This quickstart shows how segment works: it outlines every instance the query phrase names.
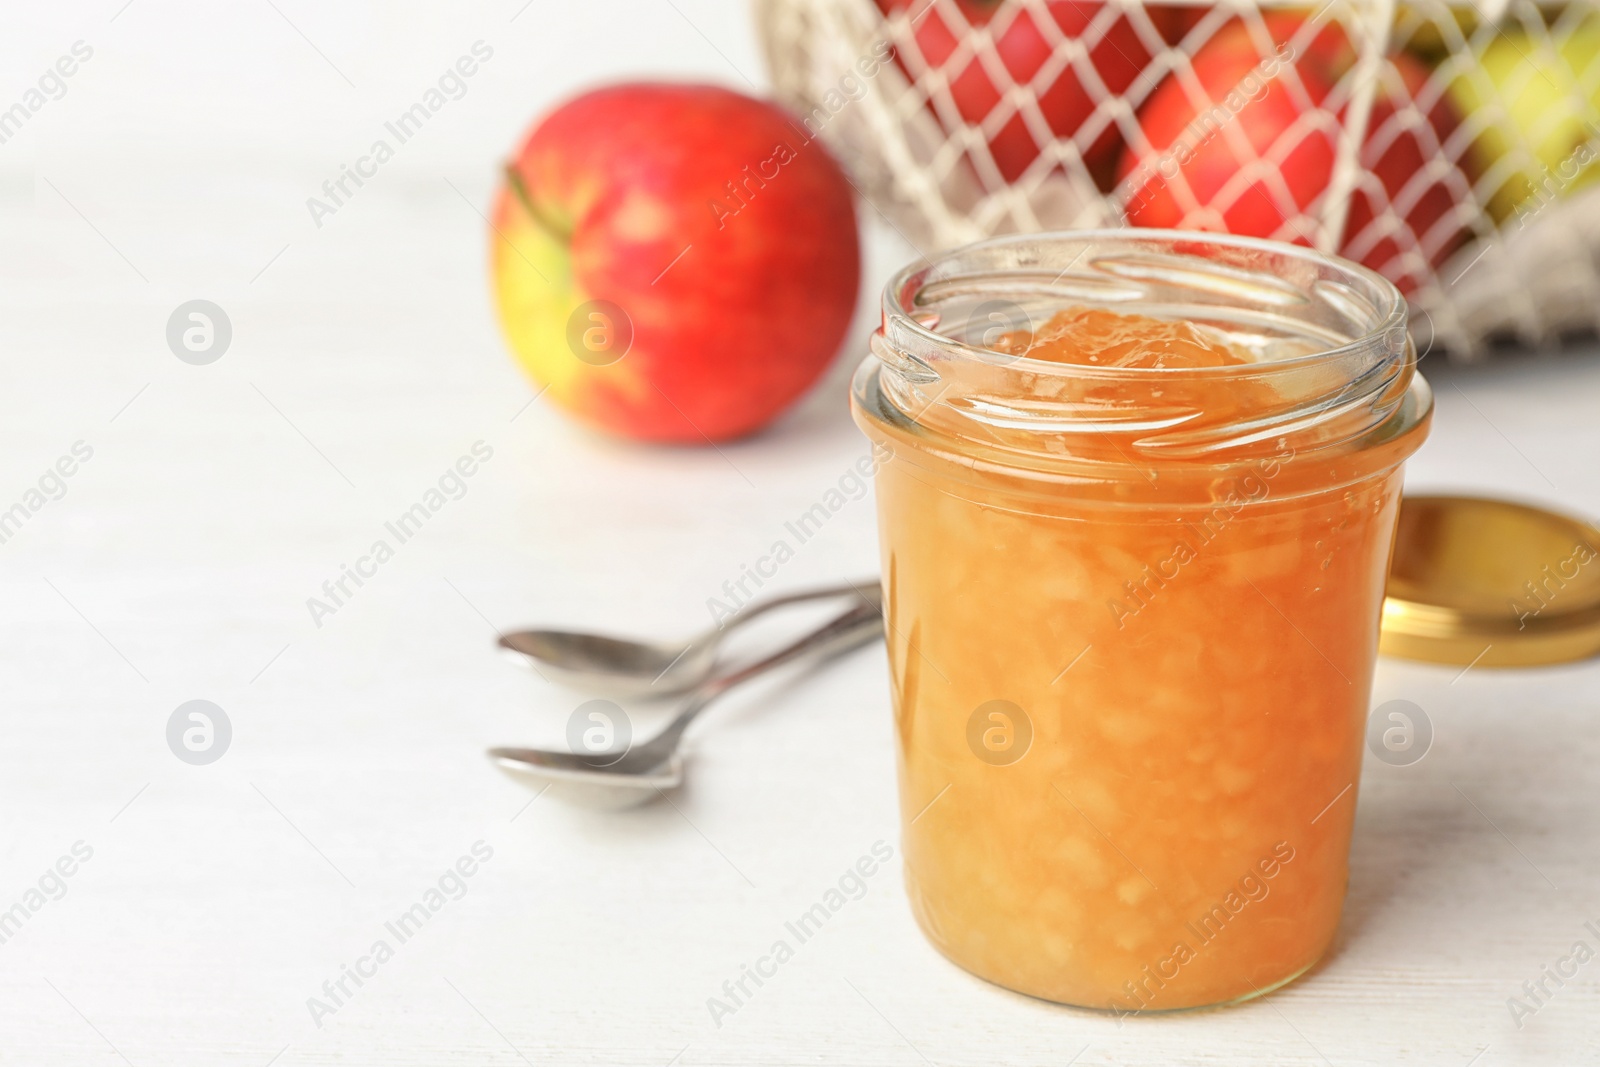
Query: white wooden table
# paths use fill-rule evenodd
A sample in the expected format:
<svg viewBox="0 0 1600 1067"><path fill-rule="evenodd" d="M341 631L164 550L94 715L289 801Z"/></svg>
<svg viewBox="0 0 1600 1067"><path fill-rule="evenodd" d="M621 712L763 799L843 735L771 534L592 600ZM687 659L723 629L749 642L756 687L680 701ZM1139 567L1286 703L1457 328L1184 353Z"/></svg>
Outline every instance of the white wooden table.
<svg viewBox="0 0 1600 1067"><path fill-rule="evenodd" d="M1367 768L1345 921L1334 951L1312 976L1262 1002L1231 1010L1124 1022L1034 1002L983 984L941 960L913 927L893 863L720 1026L706 1005L878 841L897 843L887 686L881 648L858 653L820 676L731 699L694 751L691 785L667 803L621 816L584 815L532 794L485 763L488 744L559 742L576 699L511 668L491 648L493 629L531 621L668 634L706 625L706 605L866 452L843 406L848 358L794 416L759 440L715 450L640 450L591 437L529 397L489 318L482 221L494 159L534 109L583 80L643 67L717 76L758 69L745 25L708 2L563 12L483 2L446 15L421 7L206 6L117 1L18 19L6 46L18 93L77 38L92 39L97 55L0 155L0 352L0 513L21 501L27 516L0 546L5 742L0 751L0 1063L282 1065L347 1063L846 1064L1491 1064L1600 1062L1600 963L1587 963L1518 1028L1506 1003L1581 940L1600 950L1600 817L1600 666L1497 673L1383 663L1374 698L1414 700L1434 722L1434 748L1416 766ZM1433 373L1439 399L1435 435L1411 465L1411 487L1505 493L1600 515L1600 358L1593 352ZM317 230L302 204L373 127L479 36L498 52L447 125ZM478 441L494 451L453 499L317 625L307 605ZM875 570L871 499L845 505L771 582L796 587ZM215 364L180 363L163 337L172 309L199 297L225 308L234 338ZM169 717L197 698L223 708L233 736L219 761L191 766L168 749ZM93 453L31 506L30 488L80 441ZM907 251L875 230L867 274L876 287Z"/></svg>

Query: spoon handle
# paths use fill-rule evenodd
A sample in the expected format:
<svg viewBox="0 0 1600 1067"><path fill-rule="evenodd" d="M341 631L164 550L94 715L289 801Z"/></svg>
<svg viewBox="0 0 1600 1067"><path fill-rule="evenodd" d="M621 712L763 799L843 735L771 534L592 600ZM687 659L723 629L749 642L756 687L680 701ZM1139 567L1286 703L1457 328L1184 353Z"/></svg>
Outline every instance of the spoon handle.
<svg viewBox="0 0 1600 1067"><path fill-rule="evenodd" d="M773 610L794 604L850 596L854 596L871 603L881 603L881 581L876 575L863 579L833 586L778 595L746 605L733 618L695 639L694 644L699 645L718 642L733 630Z"/></svg>
<svg viewBox="0 0 1600 1067"><path fill-rule="evenodd" d="M881 633L883 624L880 599L862 596L859 603L826 624L762 659L736 670L708 681L702 688L708 695L717 695L753 677L803 656L825 657L856 647Z"/></svg>
<svg viewBox="0 0 1600 1067"><path fill-rule="evenodd" d="M660 746L664 752L669 752L695 717L711 702L731 688L779 666L804 657L825 658L855 648L878 637L883 632L883 618L880 598L862 595L854 607L767 657L724 675L709 680L693 692L683 709L665 729L649 742L650 748Z"/></svg>

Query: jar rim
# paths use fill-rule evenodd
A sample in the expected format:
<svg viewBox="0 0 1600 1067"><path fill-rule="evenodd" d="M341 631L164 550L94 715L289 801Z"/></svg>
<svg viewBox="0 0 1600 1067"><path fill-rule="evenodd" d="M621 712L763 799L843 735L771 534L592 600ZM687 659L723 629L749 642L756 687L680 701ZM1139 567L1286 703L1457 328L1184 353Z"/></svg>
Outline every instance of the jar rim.
<svg viewBox="0 0 1600 1067"><path fill-rule="evenodd" d="M1261 373L1265 370L1292 370L1336 360L1396 330L1405 331L1409 304L1396 286L1382 275L1362 265L1303 246L1263 238L1171 229L1120 227L1003 235L974 242L907 265L894 274L884 289L882 307L884 323L979 362L996 364L1037 373L1066 373L1109 380L1183 376L1220 379ZM1137 245L1198 245L1277 256L1330 269L1369 288L1378 321L1344 343L1267 363L1245 363L1196 368L1140 367L1099 367L1040 360L997 352L933 330L919 321L914 310L905 306L904 295L923 287L912 283L944 264L1000 250L1051 243L1091 245L1098 242Z"/></svg>
<svg viewBox="0 0 1600 1067"><path fill-rule="evenodd" d="M1300 246L1261 239L1185 231L1124 228L1002 236L968 245L897 271L883 294L883 319L854 388L856 409L917 438L919 450L1016 471L1116 477L1116 467L1139 469L1140 457L1200 475L1272 445L1329 458L1383 444L1428 421L1432 402L1406 327L1407 303L1397 288L1370 269ZM972 334L990 324L984 309L1009 306L1030 326L1029 315L1049 314L1075 305L1136 312L1204 325L1251 352L1252 360L1206 367L1125 367L1042 360L989 348ZM1205 396L1235 398L1214 411Z"/></svg>

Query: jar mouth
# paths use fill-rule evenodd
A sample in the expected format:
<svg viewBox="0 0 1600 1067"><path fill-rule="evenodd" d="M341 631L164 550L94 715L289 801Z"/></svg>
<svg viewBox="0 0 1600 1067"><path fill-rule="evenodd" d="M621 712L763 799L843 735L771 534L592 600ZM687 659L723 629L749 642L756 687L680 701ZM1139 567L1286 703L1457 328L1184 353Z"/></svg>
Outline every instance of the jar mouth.
<svg viewBox="0 0 1600 1067"><path fill-rule="evenodd" d="M1189 231L1122 228L1001 236L961 247L930 263L907 265L892 278L883 295L884 329L905 330L931 343L953 347L972 359L1010 365L1025 361L1034 372L1069 368L1076 373L1109 378L1186 374L1222 378L1256 369L1253 363L1189 369L1068 365L1007 355L923 325L928 309L953 297L1010 293L1055 300L1060 307L1076 304L1111 307L1155 301L1158 289L1192 292L1194 306L1243 310L1248 303L1260 310L1248 317L1292 322L1328 343L1327 348L1271 361L1280 366L1331 360L1346 351L1405 330L1408 310L1404 297L1390 281L1368 268L1303 247L1264 239ZM1287 315L1289 309L1318 310L1360 327L1341 336L1335 323Z"/></svg>
<svg viewBox="0 0 1600 1067"><path fill-rule="evenodd" d="M1214 461L1270 439L1293 449L1346 446L1381 429L1409 406L1412 422L1424 418L1429 407L1406 326L1407 303L1394 285L1368 269L1303 247L1259 239L1181 231L1114 229L1006 236L973 244L898 272L884 292L882 325L871 341L883 414L916 430L930 447L941 437L1013 454L1019 463L1073 454L1091 436L1110 440L1117 456ZM1054 312L1071 307L1101 308L1193 323L1251 356L1248 362L1203 367L1109 366L1041 360L989 348L984 335L1036 329ZM1271 397L1269 403L1239 403L1223 414L1180 399L1185 396Z"/></svg>

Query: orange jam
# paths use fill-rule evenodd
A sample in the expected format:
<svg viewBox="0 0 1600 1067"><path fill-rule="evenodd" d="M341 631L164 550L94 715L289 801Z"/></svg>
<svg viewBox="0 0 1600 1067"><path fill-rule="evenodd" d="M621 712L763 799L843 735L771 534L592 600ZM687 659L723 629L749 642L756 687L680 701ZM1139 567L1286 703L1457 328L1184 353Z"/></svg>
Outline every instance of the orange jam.
<svg viewBox="0 0 1600 1067"><path fill-rule="evenodd" d="M989 347L998 352L1054 362L1129 368L1184 368L1211 367L1250 362L1249 357L1188 323L1164 321L1137 314L1123 314L1104 309L1077 307L1058 312L1037 331L1015 331L1004 333Z"/></svg>
<svg viewBox="0 0 1600 1067"><path fill-rule="evenodd" d="M1421 441L1425 412L1402 434L1347 443L1334 421L1308 427L1286 416L1282 433L1253 431L1252 419L1289 401L1258 346L1234 340L1226 328L1095 308L1066 307L1036 327L991 336L989 363L936 365L938 377L890 398L892 369L869 362L856 379L856 421L893 454L876 473L908 886L916 919L942 953L979 976L1036 997L1125 1013L1225 1003L1267 992L1307 970L1328 947L1340 915L1385 575L1400 491L1399 461ZM982 403L962 392L981 378Z"/></svg>

